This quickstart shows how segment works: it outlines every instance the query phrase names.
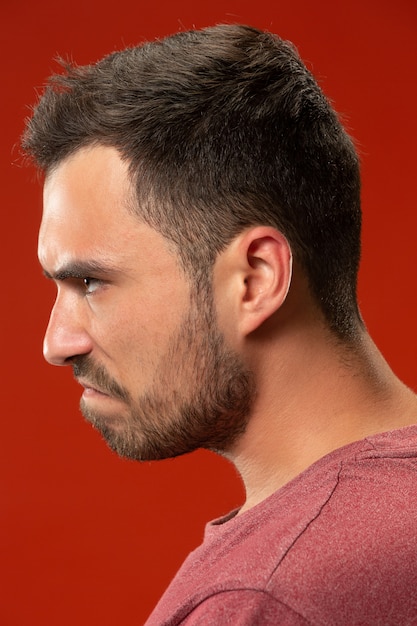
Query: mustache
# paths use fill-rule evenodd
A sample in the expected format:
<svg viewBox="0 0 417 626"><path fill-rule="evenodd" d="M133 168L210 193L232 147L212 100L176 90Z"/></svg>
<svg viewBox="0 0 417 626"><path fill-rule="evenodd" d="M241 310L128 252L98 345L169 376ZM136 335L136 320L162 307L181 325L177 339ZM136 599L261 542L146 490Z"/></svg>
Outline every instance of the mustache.
<svg viewBox="0 0 417 626"><path fill-rule="evenodd" d="M71 364L74 376L76 379L81 378L87 383L101 391L126 402L130 399L128 392L115 381L108 373L104 367L95 363L89 355L81 355L80 356L74 357Z"/></svg>

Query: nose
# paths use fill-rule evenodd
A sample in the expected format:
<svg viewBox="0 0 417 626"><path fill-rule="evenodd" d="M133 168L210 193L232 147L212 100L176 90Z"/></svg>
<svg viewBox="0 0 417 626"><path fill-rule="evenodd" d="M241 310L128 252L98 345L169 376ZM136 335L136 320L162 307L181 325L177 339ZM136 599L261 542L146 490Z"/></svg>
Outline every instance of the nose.
<svg viewBox="0 0 417 626"><path fill-rule="evenodd" d="M61 366L70 364L71 358L80 355L89 353L92 348L92 341L86 329L82 314L78 305L73 299L63 298L58 295L52 311L44 339L43 350L44 357L46 361L53 365Z"/></svg>

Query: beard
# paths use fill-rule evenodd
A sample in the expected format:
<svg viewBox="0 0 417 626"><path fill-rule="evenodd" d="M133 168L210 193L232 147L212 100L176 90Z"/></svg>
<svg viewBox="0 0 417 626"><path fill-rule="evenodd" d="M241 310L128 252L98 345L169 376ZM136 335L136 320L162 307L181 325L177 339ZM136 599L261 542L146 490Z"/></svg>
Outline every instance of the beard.
<svg viewBox="0 0 417 626"><path fill-rule="evenodd" d="M186 316L175 335L170 341L166 351L158 360L152 382L148 390L135 398L87 355L75 356L72 363L75 377L82 377L106 393L122 401L128 409L127 415L103 414L93 409L82 399L80 406L83 415L102 435L111 449L124 458L142 461L157 460L174 457L202 448L208 449L224 454L245 431L255 391L253 376L245 367L239 356L228 348L222 335L218 329L212 299L200 298L192 303Z"/></svg>

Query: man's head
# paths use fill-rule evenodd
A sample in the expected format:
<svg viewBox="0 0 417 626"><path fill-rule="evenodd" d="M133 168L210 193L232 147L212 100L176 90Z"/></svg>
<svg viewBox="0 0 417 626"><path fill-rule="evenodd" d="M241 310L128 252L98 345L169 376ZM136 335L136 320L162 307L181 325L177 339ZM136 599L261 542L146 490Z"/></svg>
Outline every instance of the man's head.
<svg viewBox="0 0 417 626"><path fill-rule="evenodd" d="M313 295L330 328L341 338L352 339L360 322L356 301L356 284L360 250L359 167L355 150L332 108L291 45L273 35L243 26L219 26L196 32L181 33L156 42L112 54L93 66L67 68L65 75L52 78L27 128L23 146L47 173L85 145L114 146L126 162L136 195L138 217L174 244L185 269L196 287L207 290L215 258L244 228L256 224L274 226L288 239L295 259L305 272Z"/></svg>
<svg viewBox="0 0 417 626"><path fill-rule="evenodd" d="M226 452L246 427L258 384L248 356L242 348L242 340L263 325L262 344L269 331L264 324L285 303L291 279L292 256L304 275L315 306L335 336L350 341L360 325L355 293L360 244L359 172L356 153L338 118L291 45L270 34L240 26L223 26L175 35L164 40L110 55L91 67L69 67L64 75L53 77L27 126L23 146L46 174L44 213L40 232L39 255L45 271L58 285L58 294L45 339L45 358L57 365L71 364L84 389L82 411L119 453L137 459L164 458L204 446ZM288 306L282 320L292 318Z"/></svg>

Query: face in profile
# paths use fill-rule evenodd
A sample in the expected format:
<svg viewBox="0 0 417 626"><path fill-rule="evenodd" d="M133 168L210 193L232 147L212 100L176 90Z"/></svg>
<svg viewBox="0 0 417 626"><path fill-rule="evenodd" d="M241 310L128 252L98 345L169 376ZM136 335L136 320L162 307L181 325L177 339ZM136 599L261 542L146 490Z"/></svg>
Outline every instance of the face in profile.
<svg viewBox="0 0 417 626"><path fill-rule="evenodd" d="M57 285L57 295L44 340L44 356L51 364L72 366L75 376L84 389L81 400L81 409L84 415L102 434L112 449L126 457L139 460L159 459L179 455L201 447L225 451L245 428L252 397L252 379L239 358L227 345L218 327L212 293L197 294L180 265L172 245L154 229L142 222L132 210L130 188L126 165L113 148L96 146L80 150L65 160L48 175L45 185L44 209L39 238L39 258L45 272Z"/></svg>

